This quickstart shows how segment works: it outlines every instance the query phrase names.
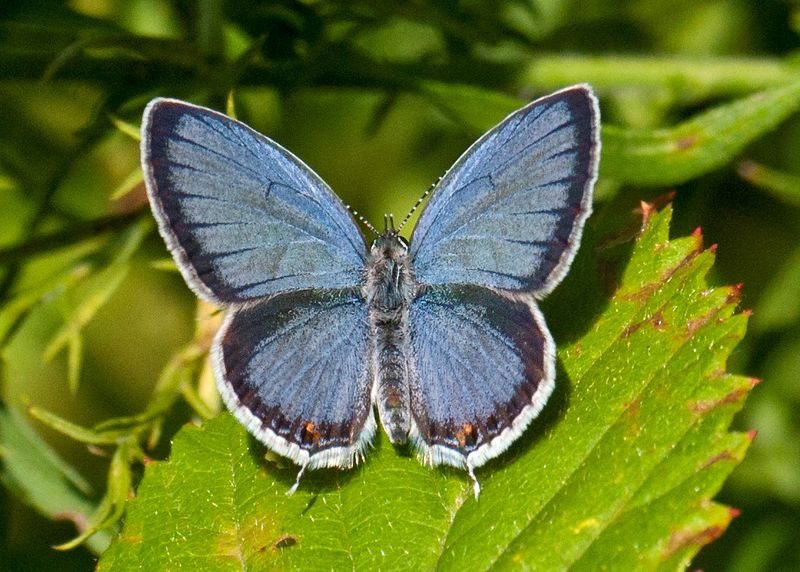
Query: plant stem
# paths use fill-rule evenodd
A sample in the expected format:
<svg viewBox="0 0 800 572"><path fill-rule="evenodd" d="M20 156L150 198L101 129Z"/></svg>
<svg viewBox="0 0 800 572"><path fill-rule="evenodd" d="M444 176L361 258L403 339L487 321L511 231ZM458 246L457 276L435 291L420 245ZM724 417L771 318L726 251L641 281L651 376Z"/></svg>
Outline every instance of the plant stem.
<svg viewBox="0 0 800 572"><path fill-rule="evenodd" d="M668 90L679 100L695 100L713 95L733 96L793 82L797 77L798 67L776 58L702 58L635 56L592 56L548 54L533 58L521 77L522 83L546 90L584 81L601 90L609 88L632 87L654 90Z"/></svg>
<svg viewBox="0 0 800 572"><path fill-rule="evenodd" d="M8 247L0 249L0 265L11 264L16 264L27 257L63 247L80 241L98 234L123 228L127 226L149 211L145 207L126 213L113 215L71 225L52 233L32 238L25 242Z"/></svg>

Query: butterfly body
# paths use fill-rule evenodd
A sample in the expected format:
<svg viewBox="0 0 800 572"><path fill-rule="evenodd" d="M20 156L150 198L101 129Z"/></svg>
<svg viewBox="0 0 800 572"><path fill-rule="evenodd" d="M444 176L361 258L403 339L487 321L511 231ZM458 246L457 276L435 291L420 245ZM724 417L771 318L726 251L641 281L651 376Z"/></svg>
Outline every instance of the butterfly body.
<svg viewBox="0 0 800 572"><path fill-rule="evenodd" d="M305 468L350 467L362 460L376 430L375 409L392 443L411 442L426 465L446 464L468 470L478 493L474 470L509 448L541 410L555 386L555 345L536 302L561 282L577 250L584 222L589 216L599 157L599 116L597 102L588 86L574 86L535 101L510 115L471 146L436 185L408 243L390 228L369 247L348 209L315 173L281 146L243 124L214 111L176 100L155 99L146 107L142 125L142 163L148 195L159 230L186 281L199 296L228 310L211 349L217 384L226 406L257 439Z"/></svg>
<svg viewBox="0 0 800 572"><path fill-rule="evenodd" d="M408 321L409 307L417 292L417 286L408 252L408 245L395 231L387 230L373 243L365 268L365 277L362 292L369 308L369 318L374 350L372 365L374 374L373 401L377 406L381 421L392 443L401 444L407 441L411 425L410 396L407 367L408 344L409 340Z"/></svg>

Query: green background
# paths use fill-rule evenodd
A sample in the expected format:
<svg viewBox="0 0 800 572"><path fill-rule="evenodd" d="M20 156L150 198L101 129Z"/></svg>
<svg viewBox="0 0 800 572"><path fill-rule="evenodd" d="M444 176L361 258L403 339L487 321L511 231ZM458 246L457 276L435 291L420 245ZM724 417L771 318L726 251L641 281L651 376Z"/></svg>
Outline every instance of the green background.
<svg viewBox="0 0 800 572"><path fill-rule="evenodd" d="M474 139L519 102L576 82L593 83L601 100L608 149L639 150L641 154L614 153L602 167L597 200L625 218L644 201L675 192L672 236L684 236L701 226L707 244L719 244L712 284L742 284L742 307L755 309L748 332L727 369L763 379L735 423L742 430L758 429L758 437L718 498L742 510L723 537L703 550L693 566L709 570L791 570L800 565L800 321L800 120L790 113L798 107L800 5L790 1L671 1L324 2L106 1L77 0L72 2L4 2L0 7L0 286L3 398L8 411L23 411L28 402L84 426L144 410L166 361L194 336L196 302L176 272L153 270L152 261L166 258L163 244L150 227L142 230L143 244L123 271L106 273L61 303L41 305L22 320L5 321L23 294L89 251L118 252L128 237L104 251L105 240L120 233L145 206L143 190L135 181L139 143L113 124L137 127L143 105L154 95L178 97L225 110L231 100L238 117L290 149L320 174L346 202L377 224L388 211L400 217ZM3 569L90 569L95 557L84 548L62 554L49 548L74 536L72 523L50 520L29 506L7 475L0 510ZM698 163L680 153L653 168L646 153L659 154L659 131L761 90L786 86L783 114L766 127L757 115L738 114L731 123L709 121L697 137L719 144L718 159L710 152ZM32 426L78 473L76 489L104 490L109 460L35 422ZM46 362L41 358L64 321L87 319L78 343ZM148 455L165 457L169 438L190 416L190 408L178 402L165 420L161 445ZM581 328L570 324L568 309L548 306L548 319L558 340ZM79 366L80 385L71 391L68 370ZM649 133L647 140L626 137L632 133Z"/></svg>

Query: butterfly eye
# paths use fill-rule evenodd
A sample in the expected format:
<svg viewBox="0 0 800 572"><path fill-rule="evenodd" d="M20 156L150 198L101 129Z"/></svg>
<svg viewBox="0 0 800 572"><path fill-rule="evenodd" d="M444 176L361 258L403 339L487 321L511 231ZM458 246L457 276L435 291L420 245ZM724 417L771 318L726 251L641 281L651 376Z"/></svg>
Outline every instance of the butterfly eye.
<svg viewBox="0 0 800 572"><path fill-rule="evenodd" d="M401 236L397 235L397 239L399 244L402 246L405 251L408 251L409 247L409 245L408 241Z"/></svg>

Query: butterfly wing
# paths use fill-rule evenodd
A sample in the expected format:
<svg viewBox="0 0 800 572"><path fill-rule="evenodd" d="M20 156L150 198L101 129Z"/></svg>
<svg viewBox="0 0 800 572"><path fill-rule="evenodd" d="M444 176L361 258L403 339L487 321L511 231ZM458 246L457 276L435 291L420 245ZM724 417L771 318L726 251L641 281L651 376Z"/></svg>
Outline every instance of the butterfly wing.
<svg viewBox="0 0 800 572"><path fill-rule="evenodd" d="M504 451L540 411L553 389L555 373L555 346L534 300L516 301L483 287L468 285L431 286L410 306L409 325L412 352L409 358L412 415L414 420L412 438L426 464L446 464L471 470Z"/></svg>
<svg viewBox="0 0 800 572"><path fill-rule="evenodd" d="M305 467L350 467L361 458L375 431L375 423L371 407L369 358L370 344L367 307L357 296L345 290L314 291L304 290L277 295L230 311L213 344L212 353L218 386L226 405L249 431L271 449Z"/></svg>
<svg viewBox="0 0 800 572"><path fill-rule="evenodd" d="M141 156L149 198L159 229L187 282L199 296L214 303L237 303L287 290L352 286L358 283L366 254L363 237L343 204L319 177L288 151L243 124L211 110L172 99L155 99L146 107L142 125Z"/></svg>
<svg viewBox="0 0 800 572"><path fill-rule="evenodd" d="M575 254L585 220L590 215L592 189L596 179L599 153L599 114L596 99L588 86L575 86L537 100L509 116L470 147L438 183L414 231L411 242L417 279L426 284L466 283L543 295L553 289L565 274Z"/></svg>

